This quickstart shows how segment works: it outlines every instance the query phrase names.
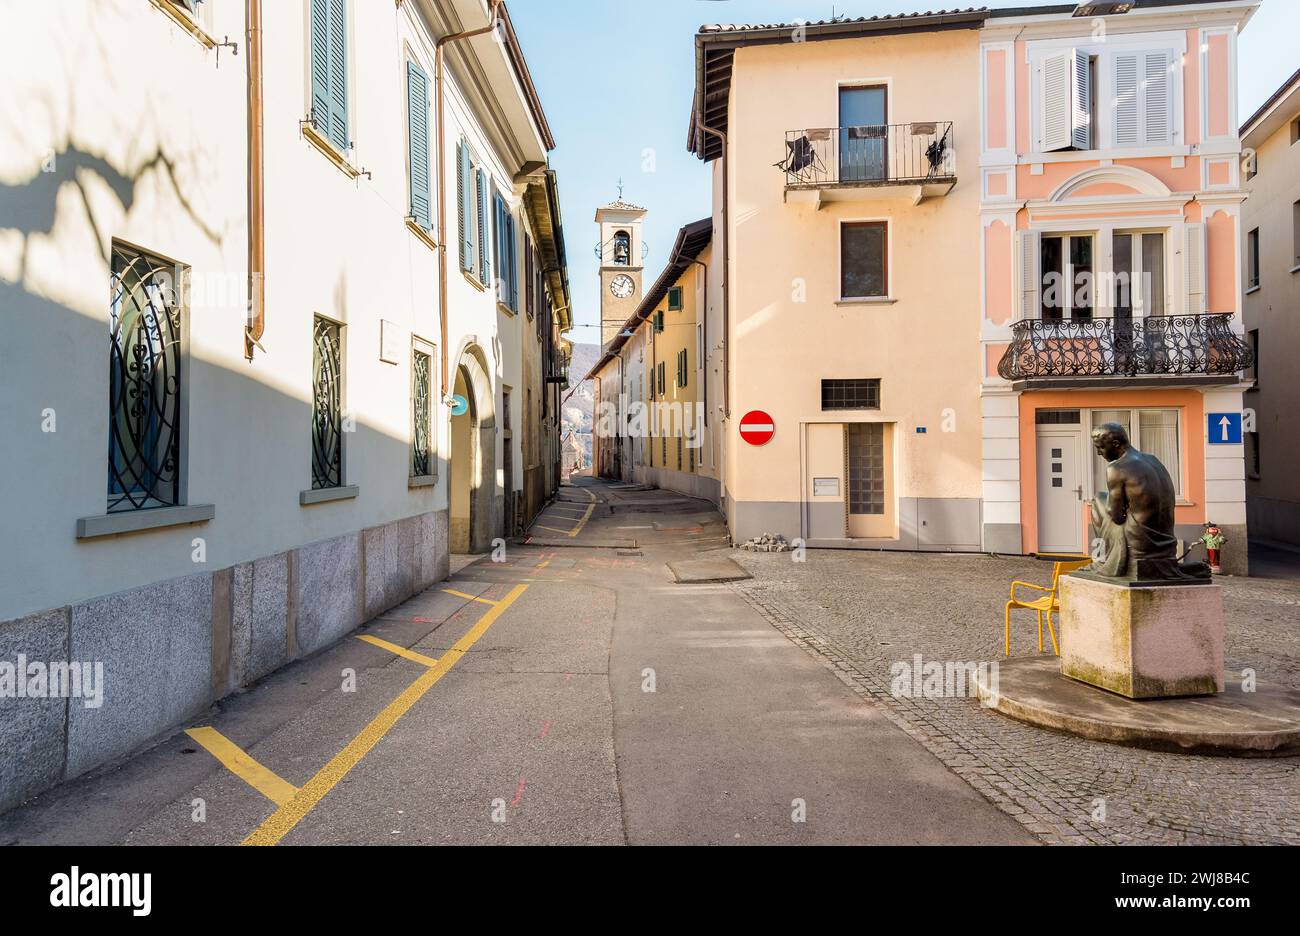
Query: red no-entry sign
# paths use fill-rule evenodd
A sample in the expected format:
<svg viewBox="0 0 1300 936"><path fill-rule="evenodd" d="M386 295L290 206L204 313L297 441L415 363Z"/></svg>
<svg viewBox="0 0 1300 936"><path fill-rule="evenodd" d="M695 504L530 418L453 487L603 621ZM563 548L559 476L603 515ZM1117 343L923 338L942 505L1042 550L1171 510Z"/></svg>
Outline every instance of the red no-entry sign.
<svg viewBox="0 0 1300 936"><path fill-rule="evenodd" d="M767 443L772 437L774 433L774 423L772 417L766 412L759 410L749 411L742 419L739 428L742 439L750 444L758 446Z"/></svg>

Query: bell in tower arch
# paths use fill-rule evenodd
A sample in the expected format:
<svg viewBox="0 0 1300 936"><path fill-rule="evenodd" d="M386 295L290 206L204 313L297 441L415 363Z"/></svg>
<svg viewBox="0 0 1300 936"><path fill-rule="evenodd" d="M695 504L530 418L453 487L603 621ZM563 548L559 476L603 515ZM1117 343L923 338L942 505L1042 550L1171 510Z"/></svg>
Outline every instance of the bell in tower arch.
<svg viewBox="0 0 1300 936"><path fill-rule="evenodd" d="M615 233L613 244L613 260L616 265L628 265L630 262L630 237L627 231L621 230Z"/></svg>

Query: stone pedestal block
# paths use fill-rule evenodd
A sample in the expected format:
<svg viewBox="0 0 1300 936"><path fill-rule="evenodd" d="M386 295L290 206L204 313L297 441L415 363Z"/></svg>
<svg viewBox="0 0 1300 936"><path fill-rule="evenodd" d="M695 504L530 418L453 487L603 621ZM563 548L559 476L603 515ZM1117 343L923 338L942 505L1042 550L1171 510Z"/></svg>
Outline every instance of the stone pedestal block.
<svg viewBox="0 0 1300 936"><path fill-rule="evenodd" d="M1219 585L1183 585L1148 587L1130 587L1068 574L1060 582L1061 622L1060 630L1061 672L1068 677L1135 699L1213 694L1223 690L1224 638L1222 593Z"/></svg>

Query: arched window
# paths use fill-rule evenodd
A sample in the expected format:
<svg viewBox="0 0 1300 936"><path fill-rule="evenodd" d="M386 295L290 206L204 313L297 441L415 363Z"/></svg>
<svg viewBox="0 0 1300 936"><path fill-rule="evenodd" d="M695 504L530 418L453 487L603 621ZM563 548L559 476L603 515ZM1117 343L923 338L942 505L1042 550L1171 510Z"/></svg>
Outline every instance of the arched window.
<svg viewBox="0 0 1300 936"><path fill-rule="evenodd" d="M613 241L613 260L616 265L628 265L630 262L630 234L626 231L620 230L615 233Z"/></svg>

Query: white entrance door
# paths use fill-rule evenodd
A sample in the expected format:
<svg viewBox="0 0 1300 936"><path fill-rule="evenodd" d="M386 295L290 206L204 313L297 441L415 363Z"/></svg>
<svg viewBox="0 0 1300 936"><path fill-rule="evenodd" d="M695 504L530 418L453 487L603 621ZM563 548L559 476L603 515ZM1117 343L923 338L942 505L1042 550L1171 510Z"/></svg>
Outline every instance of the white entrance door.
<svg viewBox="0 0 1300 936"><path fill-rule="evenodd" d="M1080 554L1084 553L1083 498L1082 473L1080 453L1081 437L1078 433L1039 433L1037 440L1038 523L1038 551L1042 553L1065 553Z"/></svg>

